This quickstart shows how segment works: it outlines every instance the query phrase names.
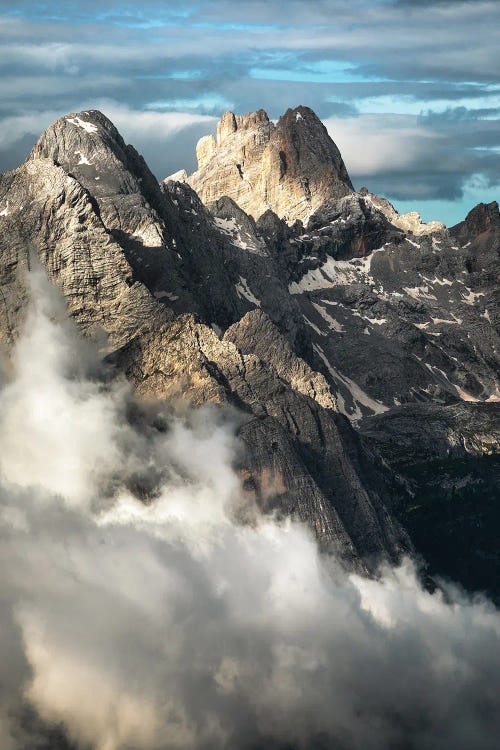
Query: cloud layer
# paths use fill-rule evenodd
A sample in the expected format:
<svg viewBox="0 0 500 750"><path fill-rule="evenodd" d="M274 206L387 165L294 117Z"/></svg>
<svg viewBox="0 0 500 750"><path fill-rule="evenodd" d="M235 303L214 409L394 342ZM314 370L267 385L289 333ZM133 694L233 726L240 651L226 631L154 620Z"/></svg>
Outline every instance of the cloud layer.
<svg viewBox="0 0 500 750"><path fill-rule="evenodd" d="M68 748L65 738L79 750L136 750L286 747L384 750L389 747L434 750L494 750L500 728L497 702L500 686L500 615L488 601L468 599L450 587L446 594L423 591L411 562L381 572L379 580L368 580L341 570L332 559L321 557L309 532L301 525L258 516L233 467L241 447L235 437L235 417L217 409L136 405L127 383L104 370L96 344L82 341L64 314L63 305L39 270L29 274L32 303L10 367L5 368L0 396L0 742L4 750L35 747Z"/></svg>
<svg viewBox="0 0 500 750"><path fill-rule="evenodd" d="M307 104L330 123L330 132L342 147L347 165L357 186L369 178L371 189L399 201L413 200L426 216L438 207L447 214L435 217L453 223L482 196L469 189L476 181L484 185L485 200L497 195L500 181L499 126L500 99L498 27L500 23L500 6L491 0L408 3L404 0L358 0L348 4L335 0L292 0L284 16L281 2L255 0L251 3L188 1L174 6L149 0L139 6L127 2L39 3L26 0L0 15L0 130L4 135L0 150L0 170L11 168L22 159L44 124L58 114L100 106L108 114L129 112L122 129L125 137L144 152L158 178L193 164L194 146L202 130L199 116L219 116L226 108L243 112L263 107L275 118L291 106ZM145 113L183 113L186 129L157 129L155 139ZM12 135L17 123L31 120L40 126ZM374 146L385 156L384 162L374 165Z"/></svg>

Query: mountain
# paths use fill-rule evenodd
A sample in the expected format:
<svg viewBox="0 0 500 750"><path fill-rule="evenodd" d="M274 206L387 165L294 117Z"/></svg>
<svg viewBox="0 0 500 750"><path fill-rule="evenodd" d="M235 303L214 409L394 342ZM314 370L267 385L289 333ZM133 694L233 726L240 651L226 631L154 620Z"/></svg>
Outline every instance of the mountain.
<svg viewBox="0 0 500 750"><path fill-rule="evenodd" d="M312 110L302 106L295 109L289 109L274 125L263 110L242 116L227 111L218 123L216 140L212 135L200 139L197 148L198 171L186 179L205 204L225 196L232 198L243 210L257 220L268 208L291 223L297 219L305 220L328 199L343 197L354 190L339 151L329 136L324 126Z"/></svg>
<svg viewBox="0 0 500 750"><path fill-rule="evenodd" d="M471 589L486 588L495 595L500 563L493 550L491 524L497 520L492 498L498 477L499 416L498 263L500 220L497 203L477 206L462 223L450 229L439 223L424 225L416 214L399 215L385 199L353 187L337 148L312 110L299 106L273 124L262 110L242 117L227 112L219 122L217 140L207 137L197 145L199 170L189 178L183 171L159 184L140 155L124 141L111 122L99 111L87 111L63 116L44 132L23 166L0 177L0 276L4 303L0 308L0 336L8 348L15 340L26 302L24 273L36 254L65 299L70 313L86 336L99 329L107 332L107 362L132 381L140 398L167 399L180 394L195 404L211 402L238 409L239 434L246 448L239 467L244 485L263 509L300 517L312 526L323 548L334 552L351 568L369 572L384 557L394 561L406 550L415 549L429 561L430 573L452 575ZM460 536L462 568L449 538Z"/></svg>

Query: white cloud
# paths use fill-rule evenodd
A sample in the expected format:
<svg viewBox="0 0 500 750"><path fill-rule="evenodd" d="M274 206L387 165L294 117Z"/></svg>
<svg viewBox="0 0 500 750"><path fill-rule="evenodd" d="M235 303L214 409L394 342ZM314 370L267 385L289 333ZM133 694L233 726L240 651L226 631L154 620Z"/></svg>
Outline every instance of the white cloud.
<svg viewBox="0 0 500 750"><path fill-rule="evenodd" d="M123 104L110 100L99 99L91 102L86 101L74 109L81 111L91 109L101 109L117 127L127 141L138 144L152 138L156 141L170 138L187 128L206 123L208 129L217 121L214 117L191 112L169 112L148 110L148 111L135 110ZM0 123L0 148L5 149L13 145L28 135L37 138L55 119L71 111L67 109L41 111L1 118Z"/></svg>
<svg viewBox="0 0 500 750"><path fill-rule="evenodd" d="M174 111L167 112L150 110L144 111L134 110L124 105L101 99L94 108L101 109L106 116L113 122L124 137L129 142L140 142L150 138L157 140L174 136L184 129L197 125L204 124L210 129L216 121L216 117L192 112Z"/></svg>
<svg viewBox="0 0 500 750"><path fill-rule="evenodd" d="M16 351L12 374L0 391L0 537L0 660L8 669L0 686L2 747L14 750L34 745L32 736L19 743L18 704L25 699L48 724L60 724L79 748L154 750L289 745L308 747L315 738L353 750L375 750L410 745L417 750L494 750L500 727L496 709L500 669L500 616L490 603L477 599L472 602L450 590L448 597L423 591L409 562L370 581L341 571L333 560L321 557L309 532L299 524L258 517L232 466L239 449L230 420L219 410L192 410L173 418L162 407L144 409L138 421L131 421L127 404L133 398L124 383L100 379L97 352L81 341L62 314L61 304L36 272L31 286L35 301ZM148 505L134 497L133 488L149 482L152 494ZM245 502L250 523L236 521Z"/></svg>
<svg viewBox="0 0 500 750"><path fill-rule="evenodd" d="M427 99L412 95L407 95L382 94L363 97L356 101L356 108L362 114L376 115L389 115L387 114L417 116L429 111L433 113L444 113L450 109L451 99ZM497 89L491 86L489 96L463 97L452 99L453 107L465 107L473 113L475 109L500 107L500 95L496 94Z"/></svg>
<svg viewBox="0 0 500 750"><path fill-rule="evenodd" d="M439 148L440 135L418 125L416 117L409 115L375 114L367 114L352 118L328 118L323 121L330 135L341 151L349 173L355 176L359 174L368 175L386 171L390 172L407 171L410 175L412 169L422 163L422 159L428 160Z"/></svg>
<svg viewBox="0 0 500 750"><path fill-rule="evenodd" d="M189 99L181 99L159 100L151 102L147 105L147 110L179 109L185 111L192 111L200 110L206 112L217 112L220 116L220 113L234 108L234 103L228 99L217 94L207 92L203 94Z"/></svg>
<svg viewBox="0 0 500 750"><path fill-rule="evenodd" d="M12 146L26 136L38 136L48 126L63 113L56 111L35 111L25 114L4 117L0 119L0 149L6 149Z"/></svg>
<svg viewBox="0 0 500 750"><path fill-rule="evenodd" d="M128 85L126 80L118 76L96 75L91 78L58 76L60 77L35 75L27 76L19 76L8 78L4 77L0 82L0 96L5 105L8 100L16 104L28 98L34 105L35 99L39 101L54 96L54 91L57 90L57 95L62 97L67 96L74 97L77 92L82 92L82 96L88 97L93 90L99 98L103 89L116 91L124 88Z"/></svg>

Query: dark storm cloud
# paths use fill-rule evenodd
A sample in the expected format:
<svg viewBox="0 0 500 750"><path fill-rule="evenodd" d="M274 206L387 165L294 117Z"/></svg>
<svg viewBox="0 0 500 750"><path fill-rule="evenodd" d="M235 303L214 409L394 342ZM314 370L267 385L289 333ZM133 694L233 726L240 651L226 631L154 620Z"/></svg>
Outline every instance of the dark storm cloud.
<svg viewBox="0 0 500 750"><path fill-rule="evenodd" d="M263 107L274 118L298 103L310 106L324 119L338 118L340 132L355 117L352 130L361 136L355 147L348 138L346 161L355 163L354 179L370 175L370 188L386 192L387 174L397 173L401 188L388 197L404 194L419 200L438 196L456 199L477 170L488 165L476 149L493 149L486 181L498 181L495 135L486 122L497 122L500 105L499 48L496 30L500 27L500 3L483 0L475 2L402 2L357 0L351 3L329 0L292 0L285 5L277 0L255 0L246 3L223 0L174 3L97 1L36 3L23 0L0 15L0 115L2 127L19 128L17 142L11 132L0 137L0 169L10 168L34 140L50 115L106 104L109 115L118 108L134 113L154 110L166 116L170 112L184 112L187 131L165 129L163 140L133 126L124 136L145 152L156 175L193 165L194 142L200 131L199 115L219 116L226 108L244 112ZM393 116L399 116L404 124L397 137L398 146L413 154L426 138L428 157L419 163L434 165L425 181L411 159L406 162L406 184L399 157L379 171L358 168L358 156L365 150L367 162L373 161L364 144L374 136L361 128L371 122L365 115L376 115L379 141L383 135L385 115L387 138L394 138ZM467 122L476 123L475 139L458 124ZM456 127L443 137L444 120L456 120ZM411 128L404 118L410 114L416 118ZM449 169L446 160L463 166ZM173 149L172 137L179 141Z"/></svg>

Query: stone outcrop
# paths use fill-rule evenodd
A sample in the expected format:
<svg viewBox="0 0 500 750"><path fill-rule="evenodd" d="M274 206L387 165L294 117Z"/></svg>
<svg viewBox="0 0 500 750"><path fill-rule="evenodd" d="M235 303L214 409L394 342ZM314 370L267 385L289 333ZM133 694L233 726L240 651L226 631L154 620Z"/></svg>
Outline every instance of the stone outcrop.
<svg viewBox="0 0 500 750"><path fill-rule="evenodd" d="M207 136L201 139L197 147L198 170L187 179L204 202L209 203L225 196L232 198L241 208L257 220L268 208L291 223L297 219L305 220L327 200L338 198L352 192L353 188L340 153L317 116L307 106L288 110L274 125L263 110L242 116L226 112L217 125L217 138Z"/></svg>
<svg viewBox="0 0 500 750"><path fill-rule="evenodd" d="M440 232L446 229L445 225L441 222L437 221L423 222L419 213L415 212L409 212L405 214L400 214L388 200L382 197L372 194L365 188L361 188L359 194L368 202L385 215L389 222L394 226L408 233L418 236Z"/></svg>

